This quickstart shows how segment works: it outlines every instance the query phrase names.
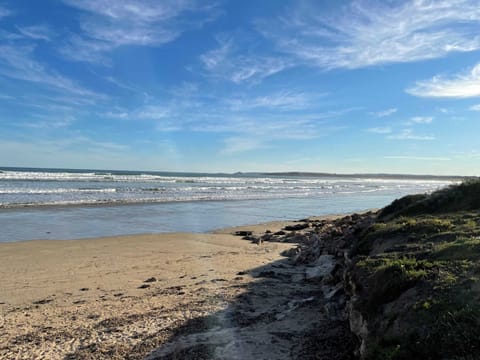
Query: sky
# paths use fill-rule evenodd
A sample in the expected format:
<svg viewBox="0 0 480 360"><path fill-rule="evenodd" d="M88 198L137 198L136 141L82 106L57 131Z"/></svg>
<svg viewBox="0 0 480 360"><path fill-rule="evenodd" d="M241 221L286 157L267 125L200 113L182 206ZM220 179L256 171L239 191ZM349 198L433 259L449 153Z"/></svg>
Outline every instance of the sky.
<svg viewBox="0 0 480 360"><path fill-rule="evenodd" d="M304 171L346 173L398 173L452 175L480 175L480 6L477 0L385 0L381 1L275 0L161 0L0 0L0 166L212 172L261 171Z"/></svg>

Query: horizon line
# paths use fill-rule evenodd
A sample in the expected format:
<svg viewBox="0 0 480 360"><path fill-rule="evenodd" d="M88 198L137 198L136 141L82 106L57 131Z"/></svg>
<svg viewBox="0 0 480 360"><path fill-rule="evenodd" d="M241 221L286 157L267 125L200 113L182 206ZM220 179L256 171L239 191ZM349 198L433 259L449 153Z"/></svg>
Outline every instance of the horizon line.
<svg viewBox="0 0 480 360"><path fill-rule="evenodd" d="M262 171L247 171L225 172L220 171L214 172L185 171L155 170L137 170L115 169L83 168L42 167L18 166L0 166L0 170L4 169L8 171L15 170L50 170L57 171L61 170L80 171L122 172L134 173L139 173L143 172L150 173L190 174L207 175L257 175L286 176L314 176L337 177L366 177L371 178L375 177L394 178L417 178L440 179L454 179L458 180L465 179L479 178L480 176L476 175L445 175L423 174L395 173L382 172L366 173L339 173L333 172L311 171L270 171L266 172Z"/></svg>

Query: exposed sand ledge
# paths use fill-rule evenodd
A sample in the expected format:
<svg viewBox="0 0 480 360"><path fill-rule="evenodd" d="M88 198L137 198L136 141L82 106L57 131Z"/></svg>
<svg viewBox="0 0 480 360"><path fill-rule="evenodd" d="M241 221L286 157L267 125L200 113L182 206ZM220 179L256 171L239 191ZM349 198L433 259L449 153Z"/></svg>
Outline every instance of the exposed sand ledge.
<svg viewBox="0 0 480 360"><path fill-rule="evenodd" d="M232 235L233 231L246 230L262 233L266 230L276 231L293 222L273 222L220 230L207 234L180 233L126 236L65 241L42 240L0 244L0 333L0 359L24 359L37 358L60 359L88 358L87 353L93 358L124 358L126 349L132 355L132 347L144 346L148 337L158 345L166 341L175 329L186 321L220 311L256 281L251 275L251 270L282 260L281 252L291 248L293 244L265 243L260 246ZM93 351L92 346L103 346L103 350ZM117 327L106 326L117 322Z"/></svg>

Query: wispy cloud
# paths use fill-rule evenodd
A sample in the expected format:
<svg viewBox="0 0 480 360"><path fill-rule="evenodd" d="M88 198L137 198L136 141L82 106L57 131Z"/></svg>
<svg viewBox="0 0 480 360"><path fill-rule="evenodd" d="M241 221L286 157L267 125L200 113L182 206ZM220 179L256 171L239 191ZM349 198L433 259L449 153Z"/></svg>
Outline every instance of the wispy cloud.
<svg viewBox="0 0 480 360"><path fill-rule="evenodd" d="M366 130L369 132L379 134L388 134L392 132L392 129L389 127L373 127L375 128L370 128Z"/></svg>
<svg viewBox="0 0 480 360"><path fill-rule="evenodd" d="M121 46L131 45L138 46L159 46L177 39L185 31L197 28L216 17L217 11L214 5L201 5L193 0L168 0L159 2L144 0L129 0L121 1L99 0L64 0L64 2L85 12L88 16L82 16L80 24L84 35L72 37L63 51L64 55L74 60L107 63L104 53Z"/></svg>
<svg viewBox="0 0 480 360"><path fill-rule="evenodd" d="M468 52L480 49L480 37L478 33L478 27L480 23L480 8L476 0L445 0L375 1L357 0L335 13L326 13L324 9L320 10L317 2L295 2L296 8L279 21L265 21L260 23L259 27L263 34L274 41L281 50L292 55L301 61L326 69L341 68L352 69L383 64L409 62L442 57L452 52Z"/></svg>
<svg viewBox="0 0 480 360"><path fill-rule="evenodd" d="M435 140L435 137L432 135L418 135L414 133L412 129L403 129L400 133L396 134L392 134L386 137L389 139L398 140L411 140L428 141Z"/></svg>
<svg viewBox="0 0 480 360"><path fill-rule="evenodd" d="M412 87L406 90L406 92L412 95L420 97L445 98L461 98L480 97L480 63L467 72L450 77L439 75L429 80L419 81Z"/></svg>
<svg viewBox="0 0 480 360"><path fill-rule="evenodd" d="M236 47L232 38L218 39L219 45L218 47L202 55L200 59L205 69L212 77L223 78L238 84L245 82L257 82L282 71L292 66L293 62L285 57L266 55L261 54L261 52L241 52Z"/></svg>
<svg viewBox="0 0 480 360"><path fill-rule="evenodd" d="M391 156L384 156L385 159L404 160L426 161L450 161L451 159L452 158L444 157L434 157L436 156L430 157L420 156L400 155L395 155Z"/></svg>
<svg viewBox="0 0 480 360"><path fill-rule="evenodd" d="M54 71L47 68L33 58L34 47L30 46L22 46L0 45L0 75L14 79L36 83L46 86L52 89L60 90L74 95L100 99L105 97L83 87L72 80Z"/></svg>
<svg viewBox="0 0 480 360"><path fill-rule="evenodd" d="M409 123L418 124L429 124L433 122L433 117L421 116L415 116L410 119Z"/></svg>
<svg viewBox="0 0 480 360"><path fill-rule="evenodd" d="M307 118L296 117L298 119L289 118L275 117L258 119L247 117L232 117L228 127L222 126L219 130L236 134L235 135L224 138L224 147L221 152L224 154L231 154L249 151L257 149L268 148L273 147L273 143L280 141L310 140L325 136L342 129L339 127L335 127L325 121L320 123ZM209 131L215 130L211 128L204 130Z"/></svg>
<svg viewBox="0 0 480 360"><path fill-rule="evenodd" d="M11 15L11 11L7 9L7 8L0 4L0 19L4 17L6 17L10 15Z"/></svg>
<svg viewBox="0 0 480 360"><path fill-rule="evenodd" d="M233 97L232 99L228 99L227 102L233 111L246 111L254 109L262 109L284 111L294 111L304 109L311 107L314 101L317 101L326 94L309 94L304 92L280 91L273 94L262 96L253 97L249 96Z"/></svg>
<svg viewBox="0 0 480 360"><path fill-rule="evenodd" d="M38 40L51 41L53 36L54 36L54 32L51 29L51 28L46 25L35 25L31 26L17 26L17 31L18 29L19 33L28 38L35 39L33 40Z"/></svg>
<svg viewBox="0 0 480 360"><path fill-rule="evenodd" d="M75 34L69 38L64 46L59 49L59 52L67 58L71 60L87 62L109 66L112 64L109 58L105 53L115 48L110 44L104 41L99 41L95 39L88 39Z"/></svg>
<svg viewBox="0 0 480 360"><path fill-rule="evenodd" d="M221 153L227 155L255 150L267 147L264 142L257 138L250 138L242 136L236 136L234 137L228 137L224 139L224 147L221 151Z"/></svg>
<svg viewBox="0 0 480 360"><path fill-rule="evenodd" d="M476 104L476 105L471 106L469 109L473 111L480 111L480 104Z"/></svg>
<svg viewBox="0 0 480 360"><path fill-rule="evenodd" d="M387 109L375 112L373 112L369 113L375 116L380 118L385 117L387 117L397 112L399 110L396 108L391 108Z"/></svg>
<svg viewBox="0 0 480 360"><path fill-rule="evenodd" d="M36 120L33 122L27 122L20 125L27 128L40 129L46 129L51 130L49 129L65 128L71 125L75 120L72 116L66 116L62 118L49 118L51 117L46 118L43 116L41 117L45 119Z"/></svg>
<svg viewBox="0 0 480 360"><path fill-rule="evenodd" d="M4 94L0 94L0 99L5 100L14 100L15 98L15 97L8 95Z"/></svg>

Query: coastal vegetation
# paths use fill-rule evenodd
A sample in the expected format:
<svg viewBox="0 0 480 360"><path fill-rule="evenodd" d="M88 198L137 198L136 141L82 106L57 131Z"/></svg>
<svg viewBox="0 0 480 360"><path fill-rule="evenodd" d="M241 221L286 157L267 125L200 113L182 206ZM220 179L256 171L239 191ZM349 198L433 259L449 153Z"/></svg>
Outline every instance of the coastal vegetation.
<svg viewBox="0 0 480 360"><path fill-rule="evenodd" d="M353 244L351 253L353 262L350 275L354 286L356 299L352 306L361 313L362 320L368 331L364 339L363 357L367 359L474 359L480 357L480 180L469 180L460 184L447 187L428 195L413 195L402 198L381 210L373 223L364 229Z"/></svg>

